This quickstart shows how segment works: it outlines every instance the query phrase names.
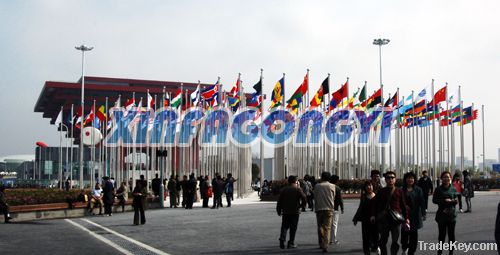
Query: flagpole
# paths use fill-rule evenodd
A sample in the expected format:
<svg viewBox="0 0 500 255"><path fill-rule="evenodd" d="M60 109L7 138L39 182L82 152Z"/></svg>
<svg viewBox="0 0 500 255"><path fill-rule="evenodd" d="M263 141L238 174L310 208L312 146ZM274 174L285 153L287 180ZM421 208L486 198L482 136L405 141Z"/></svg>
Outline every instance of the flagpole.
<svg viewBox="0 0 500 255"><path fill-rule="evenodd" d="M62 130L63 110L63 106L61 106L61 110L60 111L61 117L60 121L61 121L58 126L59 130L59 138L60 136L59 143L59 163L58 183L59 189L63 190L62 181Z"/></svg>
<svg viewBox="0 0 500 255"><path fill-rule="evenodd" d="M263 84L263 70L262 68L260 69L261 73L260 77L261 89L261 94L260 111L261 117L260 115L261 120L260 127L261 131L260 140L260 163L261 187L263 187L264 175L264 148L262 132L263 116L263 110L262 112L263 104L262 92Z"/></svg>
<svg viewBox="0 0 500 255"><path fill-rule="evenodd" d="M460 147L461 155L460 168L460 172L463 172L464 168L464 150L463 131L463 124L462 126L463 118L463 103L461 97L461 86L459 86L459 94L460 112Z"/></svg>
<svg viewBox="0 0 500 255"><path fill-rule="evenodd" d="M437 174L436 163L436 150L435 131L435 122L433 117L432 122L432 164L432 168L433 172L432 174L435 179L437 179L438 173ZM432 79L431 95L434 96L434 79ZM435 104L435 100L432 100L432 107L434 110Z"/></svg>
<svg viewBox="0 0 500 255"><path fill-rule="evenodd" d="M471 109L472 119L471 123L472 135L472 170L475 171L475 139L474 126L474 122L475 122L473 118L474 112L474 103L472 103ZM464 125L464 123L461 123L461 125ZM484 166L483 164L483 168L484 170Z"/></svg>
<svg viewBox="0 0 500 255"><path fill-rule="evenodd" d="M74 124L74 106L75 105L71 104L71 115L70 115L72 119L71 127L71 137L73 140L71 144L70 162L70 177L71 181L70 185L72 189L73 177L73 153L74 155L73 147L74 139L73 134L74 136L73 130Z"/></svg>
<svg viewBox="0 0 500 255"><path fill-rule="evenodd" d="M482 152L483 162L483 171L484 173L486 169L485 160L485 133L484 116L484 106L483 104L481 108L482 116L482 147L483 154ZM473 113L472 113L473 115L475 114Z"/></svg>

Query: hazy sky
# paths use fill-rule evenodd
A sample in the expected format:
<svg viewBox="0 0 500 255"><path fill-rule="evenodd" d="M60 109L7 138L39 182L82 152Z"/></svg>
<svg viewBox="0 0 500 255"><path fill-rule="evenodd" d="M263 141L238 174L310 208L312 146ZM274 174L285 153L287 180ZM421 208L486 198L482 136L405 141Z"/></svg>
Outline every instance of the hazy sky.
<svg viewBox="0 0 500 255"><path fill-rule="evenodd" d="M500 120L497 116L500 73L500 32L499 1L325 1L64 1L1 1L0 6L0 94L2 124L0 128L0 156L15 154L33 154L36 140L58 147L59 139L57 129L33 109L45 81L50 80L75 82L81 76L81 54L73 47L85 43L96 48L87 55L86 75L96 76L176 81L213 83L219 75L228 91L240 72L247 92L258 81L260 68L264 69L264 93L269 94L282 73L286 73L286 98L301 83L308 67L310 71L311 95L315 92L328 73L332 73L332 91L350 77L351 91L368 81L369 91L376 89L379 81L379 67L378 48L371 43L376 38L388 38L392 41L382 49L384 94L394 93L398 86L402 95L421 90L435 79L436 90L448 82L451 91L461 84L464 104L486 105L486 158L497 158L497 150L500 146ZM482 153L482 126L480 120L476 124L476 156ZM471 143L469 138L466 143L466 155L471 158ZM467 137L471 133L469 124L465 130Z"/></svg>

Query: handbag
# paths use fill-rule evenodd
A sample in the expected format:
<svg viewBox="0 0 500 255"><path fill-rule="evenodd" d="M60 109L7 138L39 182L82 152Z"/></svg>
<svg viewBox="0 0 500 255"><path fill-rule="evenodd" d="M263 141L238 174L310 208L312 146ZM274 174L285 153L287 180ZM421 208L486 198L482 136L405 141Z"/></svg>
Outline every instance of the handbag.
<svg viewBox="0 0 500 255"><path fill-rule="evenodd" d="M381 220L388 217L390 219L394 222L400 224L398 223L402 223L406 221L402 214L398 212L391 209L390 206L390 199L391 199L394 192L394 189L392 189L389 197L387 202L385 210L384 210L377 215L378 220Z"/></svg>

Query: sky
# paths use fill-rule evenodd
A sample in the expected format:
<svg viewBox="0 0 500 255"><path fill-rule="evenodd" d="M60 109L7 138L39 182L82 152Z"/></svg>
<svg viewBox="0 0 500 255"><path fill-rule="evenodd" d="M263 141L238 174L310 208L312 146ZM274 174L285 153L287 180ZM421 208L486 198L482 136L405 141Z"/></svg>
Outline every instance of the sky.
<svg viewBox="0 0 500 255"><path fill-rule="evenodd" d="M1 1L0 6L0 98L2 122L0 126L0 156L19 154L34 154L35 142L42 141L52 146L59 146L59 136L56 128L39 113L34 113L34 106L46 80L76 82L81 74L81 53L73 48L78 45L85 44L96 47L86 55L86 75L95 76L172 81L214 83L219 75L226 91L235 83L238 73L242 74L243 85L247 92L259 80L260 68L264 69L264 93L270 94L275 83L286 73L285 92L288 98L300 84L308 68L310 70L311 98L327 74L331 73L331 90L337 89L349 77L351 91L367 82L369 91L377 90L379 83L379 48L371 43L377 38L389 38L391 43L382 47L382 71L385 97L399 88L402 96L429 86L434 78L436 91L447 83L451 92L461 86L464 105L485 106L486 158L498 159L500 118L497 118L500 68L500 18L498 14L500 2L495 0L475 1L358 1L260 1L54 1L41 1ZM475 126L476 142L476 156L482 154L481 114ZM469 124L465 129L467 139L465 143L466 156L471 157L471 132Z"/></svg>

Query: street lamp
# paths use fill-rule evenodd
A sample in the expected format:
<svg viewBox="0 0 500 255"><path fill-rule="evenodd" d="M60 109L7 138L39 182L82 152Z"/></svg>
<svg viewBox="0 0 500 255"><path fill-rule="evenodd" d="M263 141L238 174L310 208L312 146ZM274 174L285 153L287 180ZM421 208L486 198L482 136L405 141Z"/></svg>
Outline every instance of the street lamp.
<svg viewBox="0 0 500 255"><path fill-rule="evenodd" d="M380 74L380 85L382 85L382 69L381 52L381 48L383 45L387 45L390 41L389 39L374 39L373 44L379 46L379 56Z"/></svg>
<svg viewBox="0 0 500 255"><path fill-rule="evenodd" d="M82 123L83 125L84 111L84 83L85 85L84 78L84 73L85 53L86 51L90 51L95 47L90 47L83 44L80 46L76 46L75 49L78 50L82 52L82 67L81 88L81 113ZM79 163L79 168L80 176L79 180L80 188L83 188L83 155L84 157L83 148L83 126L82 124L80 131L80 141L79 148L80 152Z"/></svg>

